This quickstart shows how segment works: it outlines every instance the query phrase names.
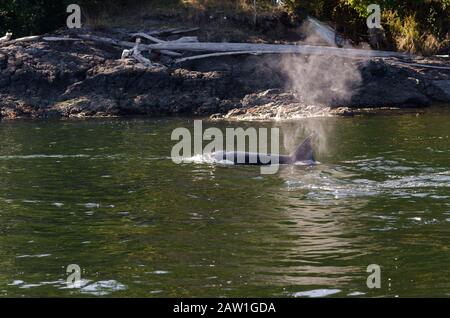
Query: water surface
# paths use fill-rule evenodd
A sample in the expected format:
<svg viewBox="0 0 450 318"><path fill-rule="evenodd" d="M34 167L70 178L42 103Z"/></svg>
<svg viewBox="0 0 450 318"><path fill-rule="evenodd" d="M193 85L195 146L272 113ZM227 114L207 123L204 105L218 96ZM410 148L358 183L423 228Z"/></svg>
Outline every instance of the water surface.
<svg viewBox="0 0 450 318"><path fill-rule="evenodd" d="M193 119L124 119L61 121L4 121L0 123L0 295L11 296L219 297L269 297L450 296L450 112L419 115L305 119L288 123L204 123L221 127L279 127L284 137L285 154L306 136L304 129L317 131L326 138L316 145L319 165L284 167L275 175L261 175L259 167L219 165L195 161L177 165L170 160L172 130L177 127L192 127ZM371 291L366 285L368 264L380 264L382 287ZM82 268L80 288L66 288L66 269L69 264L77 264Z"/></svg>

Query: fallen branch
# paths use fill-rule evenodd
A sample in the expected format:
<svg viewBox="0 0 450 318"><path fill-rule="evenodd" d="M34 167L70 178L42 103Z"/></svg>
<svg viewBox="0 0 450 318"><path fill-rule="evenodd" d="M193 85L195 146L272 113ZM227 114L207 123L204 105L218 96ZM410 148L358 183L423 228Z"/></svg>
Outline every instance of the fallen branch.
<svg viewBox="0 0 450 318"><path fill-rule="evenodd" d="M162 40L152 36L145 33L139 32L141 33L135 33L130 35L134 38L142 38L140 37L147 39L156 43L164 43L167 41ZM177 52L175 52L168 50L160 50L160 53L166 55L174 57L178 57L183 55L182 54Z"/></svg>
<svg viewBox="0 0 450 318"><path fill-rule="evenodd" d="M78 35L78 37L84 40L102 43L116 46L127 47L134 47L135 43L131 42L118 40L110 38L103 37L92 35Z"/></svg>
<svg viewBox="0 0 450 318"><path fill-rule="evenodd" d="M74 38L58 37L43 37L43 40L48 41L80 41L80 39Z"/></svg>
<svg viewBox="0 0 450 318"><path fill-rule="evenodd" d="M135 33L130 35L134 38L144 38L153 42L158 43L166 43L167 41L162 40L152 36L145 33L139 32L140 33ZM198 42L198 38L196 37L183 37L181 38L176 40L173 42L178 42L189 43ZM180 53L168 50L160 50L160 53L163 54L174 57L178 57L183 55Z"/></svg>
<svg viewBox="0 0 450 318"><path fill-rule="evenodd" d="M199 42L198 37L194 36L188 36L186 37L182 37L176 40L175 40L171 42L188 43L197 43Z"/></svg>
<svg viewBox="0 0 450 318"><path fill-rule="evenodd" d="M141 44L142 49L155 50L185 51L202 52L244 52L242 51L257 52L260 54L293 54L316 55L327 55L344 57L365 58L373 58L377 57L382 58L392 57L401 58L410 58L413 56L409 54L387 51L376 51L319 46L303 45L258 44L248 43L216 43L212 42L196 43L187 43L171 41L147 45ZM79 37L87 40L100 42L113 45L128 47L133 47L135 43L90 35L79 35Z"/></svg>
<svg viewBox="0 0 450 318"><path fill-rule="evenodd" d="M145 33L140 32L138 33L134 33L130 35L134 38L139 38L141 37L148 40L152 41L156 43L163 43L167 42ZM174 57L178 57L184 55L180 53L167 50L160 50L159 52L162 54Z"/></svg>
<svg viewBox="0 0 450 318"><path fill-rule="evenodd" d="M3 43L6 44L8 44L7 45L19 43L33 41L38 40L42 37L40 36L26 36L28 37L24 37L16 39L6 42Z"/></svg>
<svg viewBox="0 0 450 318"><path fill-rule="evenodd" d="M175 63L181 63L194 60L207 58L216 57L226 56L237 55L260 55L264 53L265 54L269 54L272 52L267 52L247 51L238 51L234 52L228 52L214 53L199 55L183 58L175 60Z"/></svg>
<svg viewBox="0 0 450 318"><path fill-rule="evenodd" d="M116 40L111 38L102 37L91 35L78 35L81 39L89 41L97 42L117 46L123 47L127 47L129 48L134 47L135 43L132 42ZM154 49L160 51L161 54L170 55L168 56L178 57L182 55L183 54L162 49ZM140 44L140 46L144 49L151 49L148 45Z"/></svg>
<svg viewBox="0 0 450 318"><path fill-rule="evenodd" d="M293 54L316 55L328 55L344 57L367 58L384 57L409 58L413 57L409 54L386 51L375 51L355 49L328 47L322 46L300 45L259 44L245 43L181 43L172 41L145 46L150 49L162 50L189 51L200 52L204 51L209 52L239 52L244 51L255 52L259 52L262 54Z"/></svg>
<svg viewBox="0 0 450 318"><path fill-rule="evenodd" d="M131 58L133 58L140 63L147 67L154 67L155 65L148 59L143 56L142 55L139 47L140 45L140 38L137 38L134 47L130 50L124 50L122 54L122 59Z"/></svg>
<svg viewBox="0 0 450 318"><path fill-rule="evenodd" d="M129 35L133 38L144 38L156 43L164 43L167 41L162 40L152 36L145 33L140 32L138 33L134 33Z"/></svg>

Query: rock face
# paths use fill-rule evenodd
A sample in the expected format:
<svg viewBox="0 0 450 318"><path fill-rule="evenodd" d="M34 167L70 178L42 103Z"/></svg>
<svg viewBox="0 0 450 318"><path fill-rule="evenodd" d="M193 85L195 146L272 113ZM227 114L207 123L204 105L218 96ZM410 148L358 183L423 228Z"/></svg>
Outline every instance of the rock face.
<svg viewBox="0 0 450 318"><path fill-rule="evenodd" d="M450 80L433 80L431 86L430 90L432 95L433 95L436 100L444 102L448 102L450 99Z"/></svg>
<svg viewBox="0 0 450 318"><path fill-rule="evenodd" d="M248 111L270 117L280 116L280 105L284 108L283 113L300 109L307 110L314 106L320 106L322 110L343 107L423 107L435 102L450 102L450 71L440 70L427 70L416 67L405 67L390 61L375 60L371 61L336 59L332 61L335 65L350 64L360 75L360 79L349 86L350 92L345 99L336 98L324 102L319 99L311 101L309 97L313 92L293 86L293 74L286 72L286 59L279 55L225 57L201 60L175 66L147 68L130 60L120 60L122 49L85 42L42 42L38 41L0 47L0 117L12 118L19 117L62 117L143 115L158 116L176 114L198 115L225 114L232 110L232 114L244 114ZM330 92L331 88L325 85L316 92L317 97ZM305 76L304 81L310 80Z"/></svg>

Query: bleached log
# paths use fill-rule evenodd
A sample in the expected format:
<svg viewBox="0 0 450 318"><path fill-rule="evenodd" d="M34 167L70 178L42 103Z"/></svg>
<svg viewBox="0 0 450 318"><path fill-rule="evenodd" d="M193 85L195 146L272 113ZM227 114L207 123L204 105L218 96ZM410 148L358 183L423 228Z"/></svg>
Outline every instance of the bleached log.
<svg viewBox="0 0 450 318"><path fill-rule="evenodd" d="M155 65L148 59L143 56L142 55L140 51L133 50L132 57L136 60L142 64L147 67L154 67Z"/></svg>
<svg viewBox="0 0 450 318"><path fill-rule="evenodd" d="M188 61L196 60L201 59L215 57L227 56L238 55L254 55L269 54L272 52L265 52L245 51L238 51L236 52L228 52L214 53L198 55L179 59L175 60L175 63L182 63Z"/></svg>
<svg viewBox="0 0 450 318"><path fill-rule="evenodd" d="M140 49L141 38L137 38L134 46L132 50L132 57L145 66L149 67L153 67L153 63L148 59L143 56L142 55Z"/></svg>
<svg viewBox="0 0 450 318"><path fill-rule="evenodd" d="M199 42L198 37L196 36L188 36L186 37L182 37L176 40L175 40L171 42L188 43L195 43Z"/></svg>
<svg viewBox="0 0 450 318"><path fill-rule="evenodd" d="M117 40L115 39L103 37L92 35L78 35L78 37L84 40L102 43L116 46L127 47L134 47L135 43L133 42Z"/></svg>
<svg viewBox="0 0 450 318"><path fill-rule="evenodd" d="M409 54L388 51L362 50L358 49L340 48L321 46L301 45L303 44L293 45L267 44L237 43L215 43L211 42L189 43L172 42L161 43L150 45L146 45L149 49L183 51L204 52L233 52L248 51L264 53L279 54L292 54L315 55L323 55L358 58L392 57L403 58L410 58L413 56Z"/></svg>
<svg viewBox="0 0 450 318"><path fill-rule="evenodd" d="M110 38L103 37L91 35L79 35L77 36L84 40L96 42L113 45L115 46L126 47L131 48L129 47L134 47L135 43L127 41L122 41ZM164 54L169 56L178 57L182 55L182 54L176 52L172 52L168 50L161 49L154 49L160 51L161 54ZM144 49L152 49L147 46L149 45L140 44L140 46Z"/></svg>
<svg viewBox="0 0 450 318"><path fill-rule="evenodd" d="M363 50L358 49L340 48L321 46L302 45L302 44L295 45L267 44L239 43L218 43L210 42L188 43L172 42L167 42L147 45L141 44L142 49L157 50L204 52L238 52L245 51L258 52L268 54L292 54L315 55L322 55L346 57L357 58L393 57L402 58L412 58L410 54L387 51ZM88 40L100 42L113 45L128 47L133 47L135 43L90 35L79 35L79 37Z"/></svg>
<svg viewBox="0 0 450 318"><path fill-rule="evenodd" d="M141 37L156 43L163 43L168 42L157 38L145 33L140 32L138 33L131 34L132 38ZM198 38L196 37L183 37L174 41L177 42L182 42L187 43L198 42ZM169 56L176 57L182 56L182 54L180 53L168 50L160 50L161 54L164 54Z"/></svg>
<svg viewBox="0 0 450 318"><path fill-rule="evenodd" d="M129 35L134 38L138 38L139 37L144 38L156 43L163 43L167 41L162 40L152 36L145 33L139 32L140 33L134 33Z"/></svg>
<svg viewBox="0 0 450 318"><path fill-rule="evenodd" d="M74 38L58 37L43 37L43 40L48 41L76 41L80 41L80 39Z"/></svg>
<svg viewBox="0 0 450 318"><path fill-rule="evenodd" d="M139 32L141 33L135 33L130 35L134 38L138 38L141 37L147 39L156 43L164 43L167 41L162 40L152 36L145 33ZM182 54L177 52L175 52L168 50L160 50L160 53L166 55L173 57L177 57L182 56Z"/></svg>
<svg viewBox="0 0 450 318"><path fill-rule="evenodd" d="M28 37L24 37L12 40L8 42L8 44L12 44L26 42L38 40L42 37L40 36L26 36Z"/></svg>
<svg viewBox="0 0 450 318"><path fill-rule="evenodd" d="M147 67L154 67L155 65L148 59L144 57L141 53L140 48L140 44L141 38L137 38L135 43L132 49L131 50L125 49L122 53L121 59L125 59L132 58Z"/></svg>

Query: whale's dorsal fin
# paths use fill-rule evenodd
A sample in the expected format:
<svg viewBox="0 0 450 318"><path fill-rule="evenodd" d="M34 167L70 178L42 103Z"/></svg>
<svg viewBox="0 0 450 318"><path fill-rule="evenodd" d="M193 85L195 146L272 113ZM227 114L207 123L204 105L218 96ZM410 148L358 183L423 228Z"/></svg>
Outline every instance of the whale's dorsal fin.
<svg viewBox="0 0 450 318"><path fill-rule="evenodd" d="M298 146L298 147L290 156L293 162L308 161L314 161L313 151L312 146L312 141L313 135L311 135L305 139L302 144Z"/></svg>

